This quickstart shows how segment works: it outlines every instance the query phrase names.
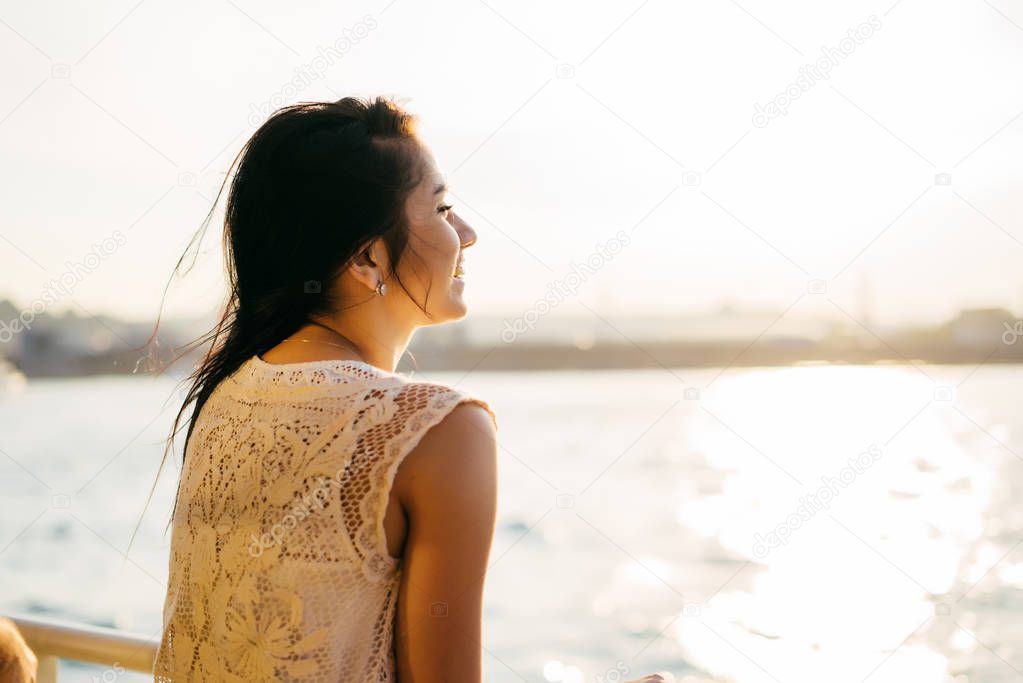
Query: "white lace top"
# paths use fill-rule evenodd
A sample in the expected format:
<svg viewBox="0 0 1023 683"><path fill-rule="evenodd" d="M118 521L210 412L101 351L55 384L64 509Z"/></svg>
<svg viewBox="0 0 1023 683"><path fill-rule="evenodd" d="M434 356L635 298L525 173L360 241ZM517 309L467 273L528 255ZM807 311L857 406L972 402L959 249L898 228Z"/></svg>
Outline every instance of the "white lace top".
<svg viewBox="0 0 1023 683"><path fill-rule="evenodd" d="M391 486L399 463L429 429L461 402L474 402L486 408L497 426L496 417L486 402L444 385L419 381L357 361L321 361L275 365L254 356L215 389L199 415L190 438L173 517L168 589L163 609L164 630L154 665L155 681L284 681L381 683L394 680L393 629L401 562L388 554L383 524Z"/></svg>

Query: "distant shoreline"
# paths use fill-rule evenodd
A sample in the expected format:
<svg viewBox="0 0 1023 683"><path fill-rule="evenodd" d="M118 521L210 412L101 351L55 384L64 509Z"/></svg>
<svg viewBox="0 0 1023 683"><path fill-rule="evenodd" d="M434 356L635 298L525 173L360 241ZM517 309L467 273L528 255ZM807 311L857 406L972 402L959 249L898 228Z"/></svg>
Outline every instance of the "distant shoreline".
<svg viewBox="0 0 1023 683"><path fill-rule="evenodd" d="M988 348L898 342L866 348L852 344L768 340L763 342L673 343L602 344L585 350L574 347L499 343L493 347L463 346L415 348L402 359L397 371L530 371L679 368L782 367L806 364L861 365L891 364L895 365L1002 364L1023 363L1023 343L1010 345L999 341ZM136 351L55 359L39 358L30 363L14 363L29 378L83 377L101 375L136 375L150 377L158 374L140 369L133 373L140 356ZM165 374L175 379L184 378L200 355L196 353L177 361Z"/></svg>

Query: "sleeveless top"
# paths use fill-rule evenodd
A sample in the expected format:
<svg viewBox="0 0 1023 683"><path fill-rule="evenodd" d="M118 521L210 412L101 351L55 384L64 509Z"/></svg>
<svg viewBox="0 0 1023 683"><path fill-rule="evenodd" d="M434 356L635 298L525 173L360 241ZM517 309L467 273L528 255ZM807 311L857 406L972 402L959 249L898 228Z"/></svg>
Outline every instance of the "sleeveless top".
<svg viewBox="0 0 1023 683"><path fill-rule="evenodd" d="M282 681L383 683L394 680L393 630L401 561L388 554L383 523L392 483L399 464L429 429L463 401L484 406L497 427L496 417L486 402L445 385L419 381L357 361L320 361L275 365L254 356L214 389L193 427L174 505L168 587L163 609L163 633L154 664L155 681Z"/></svg>

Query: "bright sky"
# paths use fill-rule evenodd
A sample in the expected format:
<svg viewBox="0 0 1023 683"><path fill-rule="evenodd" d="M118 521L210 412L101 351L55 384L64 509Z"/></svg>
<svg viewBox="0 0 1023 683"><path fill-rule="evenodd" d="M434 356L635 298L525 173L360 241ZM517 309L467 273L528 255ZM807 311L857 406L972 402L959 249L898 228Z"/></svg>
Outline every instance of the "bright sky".
<svg viewBox="0 0 1023 683"><path fill-rule="evenodd" d="M679 3L659 0L616 3L471 0L304 3L304 9L263 0L0 3L0 295L23 305L41 297L49 280L62 277L74 284L50 306L152 320L175 261L207 212L229 163L271 105L348 95L395 94L422 118L424 135L447 173L455 206L476 226L481 240L467 254L467 298L473 311L516 315L624 230L629 244L601 264L556 311L700 312L727 302L841 316L838 306L854 314L867 296L878 322L941 320L963 306L1023 307L1023 164L1023 10L1007 0L925 0ZM221 299L219 223L213 223L197 270L171 288L166 314L200 315ZM792 85L798 92L784 114L753 121L756 104L765 107ZM284 90L302 72L310 85ZM71 269L93 252L92 268Z"/></svg>

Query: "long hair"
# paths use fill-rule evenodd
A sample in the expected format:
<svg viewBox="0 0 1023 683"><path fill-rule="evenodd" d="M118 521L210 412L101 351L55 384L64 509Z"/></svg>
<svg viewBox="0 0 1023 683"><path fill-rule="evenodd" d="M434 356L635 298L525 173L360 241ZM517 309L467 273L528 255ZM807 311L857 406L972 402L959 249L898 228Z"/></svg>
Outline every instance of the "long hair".
<svg viewBox="0 0 1023 683"><path fill-rule="evenodd" d="M188 344L175 360L209 343L205 357L183 381L189 387L174 421L157 474L158 479L188 406L192 406L184 444L182 465L198 415L217 386L254 355L269 350L319 314L340 310L345 302L337 301L332 284L341 271L375 239L382 238L391 264L390 274L407 293L395 267L409 247L405 200L425 176L415 118L390 99L346 97L334 102L299 103L279 109L250 137L232 164L237 166L226 203L223 237L228 294L221 319L209 332ZM175 267L176 274L189 251L204 235L213 213L213 207ZM214 209L231 175L229 171L214 203Z"/></svg>

